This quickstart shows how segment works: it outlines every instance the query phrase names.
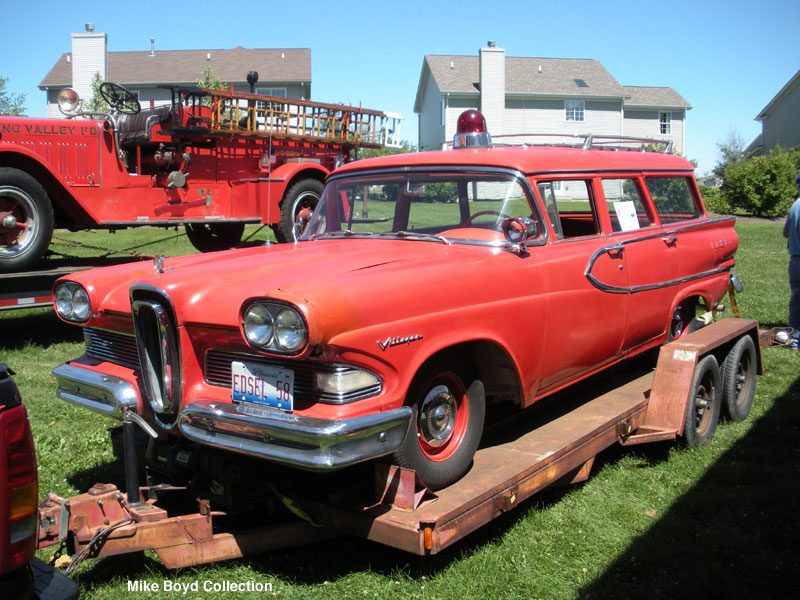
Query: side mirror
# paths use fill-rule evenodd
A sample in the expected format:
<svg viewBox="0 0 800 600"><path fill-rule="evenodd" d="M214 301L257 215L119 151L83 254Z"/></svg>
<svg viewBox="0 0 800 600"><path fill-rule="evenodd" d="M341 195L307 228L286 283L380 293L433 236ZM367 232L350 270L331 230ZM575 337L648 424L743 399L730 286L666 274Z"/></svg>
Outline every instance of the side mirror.
<svg viewBox="0 0 800 600"><path fill-rule="evenodd" d="M517 245L522 244L539 235L539 228L537 222L531 218L523 217L512 217L502 221L502 231L507 240L511 243Z"/></svg>

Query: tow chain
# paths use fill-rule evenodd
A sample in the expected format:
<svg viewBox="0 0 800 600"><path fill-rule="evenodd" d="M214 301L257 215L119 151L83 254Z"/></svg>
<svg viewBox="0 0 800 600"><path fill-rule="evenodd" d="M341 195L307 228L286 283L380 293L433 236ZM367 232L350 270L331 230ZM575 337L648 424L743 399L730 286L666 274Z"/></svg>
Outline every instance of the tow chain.
<svg viewBox="0 0 800 600"><path fill-rule="evenodd" d="M94 250L104 253L99 257L93 258L105 258L114 255L128 255L142 260L154 258L155 254L144 254L140 252L135 248L125 249L121 250L97 246L57 236L53 236L53 245L58 245L76 248ZM51 249L48 254L69 259L88 258L86 257L75 256L56 251ZM172 238L165 238L142 245L149 245L159 243ZM186 234L176 233L176 237Z"/></svg>

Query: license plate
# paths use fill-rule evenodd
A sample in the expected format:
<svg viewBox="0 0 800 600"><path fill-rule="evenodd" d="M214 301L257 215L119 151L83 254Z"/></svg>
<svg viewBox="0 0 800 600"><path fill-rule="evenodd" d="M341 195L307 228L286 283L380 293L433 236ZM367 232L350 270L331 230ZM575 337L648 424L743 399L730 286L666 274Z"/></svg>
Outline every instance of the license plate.
<svg viewBox="0 0 800 600"><path fill-rule="evenodd" d="M234 361L232 365L232 401L237 402L244 402L289 411L293 410L293 390L294 374L292 370L273 366Z"/></svg>

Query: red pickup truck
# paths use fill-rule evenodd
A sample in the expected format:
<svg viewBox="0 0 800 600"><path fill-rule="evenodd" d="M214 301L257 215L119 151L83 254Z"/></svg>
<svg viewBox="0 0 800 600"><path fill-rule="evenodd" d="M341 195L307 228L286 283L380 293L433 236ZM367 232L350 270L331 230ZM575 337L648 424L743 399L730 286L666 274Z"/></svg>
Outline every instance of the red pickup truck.
<svg viewBox="0 0 800 600"><path fill-rule="evenodd" d="M0 363L0 596L5 599L22 600L35 598L39 600L72 600L79 596L78 586L53 568L34 557L39 526L37 465L28 415L10 371L5 363Z"/></svg>
<svg viewBox="0 0 800 600"><path fill-rule="evenodd" d="M729 288L737 241L733 218L711 219L704 208L689 161L665 152L645 151L648 140L615 139L586 138L579 146L548 145L493 146L478 112L463 114L453 149L355 161L329 175L321 198L300 240L294 245L275 245L92 270L62 278L54 288L56 309L61 318L84 327L86 354L54 369L60 398L112 415L134 410L150 423L160 439L195 448L242 454L300 469L326 472L383 456L414 471L432 489L444 487L467 472L481 438L485 415L503 406L523 408L623 360L680 337L699 323L695 314L714 311ZM712 436L721 406L717 397L688 405L684 435L693 444Z"/></svg>

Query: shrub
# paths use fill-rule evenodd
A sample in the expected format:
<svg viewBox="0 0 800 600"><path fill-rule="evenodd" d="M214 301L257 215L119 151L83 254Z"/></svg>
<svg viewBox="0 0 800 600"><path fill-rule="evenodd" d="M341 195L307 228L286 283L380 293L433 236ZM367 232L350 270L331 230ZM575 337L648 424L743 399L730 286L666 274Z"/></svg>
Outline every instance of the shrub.
<svg viewBox="0 0 800 600"><path fill-rule="evenodd" d="M735 162L728 165L724 172L723 198L732 207L760 217L786 216L796 191L794 183L797 172L795 161L796 151L787 152L778 146L769 154Z"/></svg>
<svg viewBox="0 0 800 600"><path fill-rule="evenodd" d="M728 203L719 189L713 188L706 186L700 185L699 188L704 203L709 213L724 214L730 214L733 212L731 207Z"/></svg>

